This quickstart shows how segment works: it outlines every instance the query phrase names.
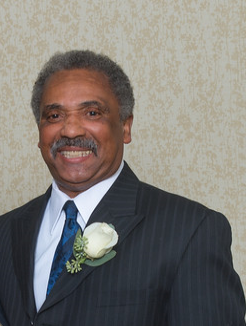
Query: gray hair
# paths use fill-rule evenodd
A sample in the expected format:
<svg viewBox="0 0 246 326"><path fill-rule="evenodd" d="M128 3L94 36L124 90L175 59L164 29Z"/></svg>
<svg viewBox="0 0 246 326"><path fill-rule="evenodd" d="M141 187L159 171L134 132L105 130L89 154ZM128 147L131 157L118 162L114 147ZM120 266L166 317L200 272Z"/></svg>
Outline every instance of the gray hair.
<svg viewBox="0 0 246 326"><path fill-rule="evenodd" d="M33 88L31 101L31 105L37 124L40 122L40 105L45 83L50 77L50 76L59 71L77 69L84 69L101 72L107 77L111 88L118 101L120 108L120 117L122 121L125 121L133 112L134 103L135 101L132 87L129 79L120 66L108 57L102 54L97 54L88 50L73 50L63 53L59 52L53 55L43 67L38 76Z"/></svg>

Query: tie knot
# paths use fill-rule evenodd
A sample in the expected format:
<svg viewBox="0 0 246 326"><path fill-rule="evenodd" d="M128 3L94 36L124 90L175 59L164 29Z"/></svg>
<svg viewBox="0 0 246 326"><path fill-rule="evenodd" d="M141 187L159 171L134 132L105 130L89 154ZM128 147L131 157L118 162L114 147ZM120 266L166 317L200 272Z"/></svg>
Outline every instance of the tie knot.
<svg viewBox="0 0 246 326"><path fill-rule="evenodd" d="M78 210L74 202L75 201L70 200L66 202L63 208L65 212L67 220L68 218L72 219L76 219L77 218L77 214Z"/></svg>

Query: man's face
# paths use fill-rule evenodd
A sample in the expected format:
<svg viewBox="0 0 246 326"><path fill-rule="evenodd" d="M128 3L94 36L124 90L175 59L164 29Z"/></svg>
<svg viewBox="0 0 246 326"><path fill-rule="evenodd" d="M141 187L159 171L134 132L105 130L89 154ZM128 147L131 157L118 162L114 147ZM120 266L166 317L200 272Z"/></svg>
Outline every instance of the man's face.
<svg viewBox="0 0 246 326"><path fill-rule="evenodd" d="M78 69L74 70L65 70L53 74L45 84L40 106L39 145L42 155L53 177L56 181L60 189L71 197L75 197L77 194L86 190L95 184L111 176L118 168L121 162L123 155L123 146L131 141L131 134L132 116L123 122L120 120L119 111L119 105L117 99L113 93L106 77L101 73L84 69Z"/></svg>

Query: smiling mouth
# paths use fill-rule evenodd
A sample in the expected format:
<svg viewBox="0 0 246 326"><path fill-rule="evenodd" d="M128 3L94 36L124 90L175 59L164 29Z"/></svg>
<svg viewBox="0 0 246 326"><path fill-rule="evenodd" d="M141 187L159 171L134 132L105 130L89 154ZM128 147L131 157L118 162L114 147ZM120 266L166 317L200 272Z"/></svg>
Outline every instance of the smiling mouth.
<svg viewBox="0 0 246 326"><path fill-rule="evenodd" d="M77 137L72 139L66 137L62 137L62 138L54 142L51 148L51 153L54 159L55 159L58 152L65 157L69 159L70 158L77 158L86 157L93 153L96 157L97 155L97 145L93 139Z"/></svg>
<svg viewBox="0 0 246 326"><path fill-rule="evenodd" d="M91 154L92 154L92 150L88 150L86 151L61 151L60 154L67 158L74 158L85 157Z"/></svg>

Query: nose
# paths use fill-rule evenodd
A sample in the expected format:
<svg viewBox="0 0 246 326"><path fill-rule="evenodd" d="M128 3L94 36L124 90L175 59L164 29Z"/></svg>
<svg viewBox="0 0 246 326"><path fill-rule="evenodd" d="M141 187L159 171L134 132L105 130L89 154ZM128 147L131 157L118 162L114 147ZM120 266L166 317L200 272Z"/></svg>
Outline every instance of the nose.
<svg viewBox="0 0 246 326"><path fill-rule="evenodd" d="M83 119L77 115L75 114L70 114L64 119L64 123L61 132L61 136L71 138L75 138L80 136L84 136L86 132Z"/></svg>

